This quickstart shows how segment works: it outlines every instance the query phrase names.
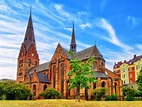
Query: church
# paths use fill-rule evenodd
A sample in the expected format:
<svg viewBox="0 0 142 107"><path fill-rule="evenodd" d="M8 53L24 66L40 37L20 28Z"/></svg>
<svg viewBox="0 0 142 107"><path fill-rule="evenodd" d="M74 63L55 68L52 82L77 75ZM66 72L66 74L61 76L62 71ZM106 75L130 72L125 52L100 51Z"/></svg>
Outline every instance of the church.
<svg viewBox="0 0 142 107"><path fill-rule="evenodd" d="M57 91L61 92L62 96L62 98L75 98L76 94L76 90L75 88L70 90L68 88L70 84L69 82L69 78L67 75L71 68L70 67L70 61L72 57L71 56L65 48L59 43L58 43L53 55L50 61L47 62L42 64L38 64L41 63L38 61L40 61L36 47L36 43L35 38L31 12L30 14L28 22L28 23L23 42L22 42L18 57L17 66L17 77L16 79L17 83L26 84L30 87L32 91L34 96L39 99L39 93L45 90L46 88L51 87L55 88ZM76 48L77 48L75 36L74 23L73 25L71 37L70 50L74 52L76 54L77 58L84 62L89 58L93 56L95 60L93 64L93 68L95 76L98 81L97 83L92 83L90 84L91 88L89 89L81 89L81 94L82 92L85 97L85 99L90 99L92 90L96 88L104 87L108 89L107 95L116 94L119 96L123 95L122 94L122 85L123 85L122 81L119 76L114 73L106 68L105 65L105 60L96 45L87 48L78 52Z"/></svg>

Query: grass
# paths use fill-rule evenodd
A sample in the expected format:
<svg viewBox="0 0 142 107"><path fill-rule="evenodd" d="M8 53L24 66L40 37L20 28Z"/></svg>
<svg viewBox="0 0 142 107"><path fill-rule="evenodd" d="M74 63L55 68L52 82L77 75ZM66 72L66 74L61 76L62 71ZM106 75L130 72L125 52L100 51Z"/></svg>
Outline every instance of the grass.
<svg viewBox="0 0 142 107"><path fill-rule="evenodd" d="M1 101L0 102L0 107L142 107L142 101L84 101L78 102L74 100L38 100L32 101L34 100L29 101L15 100L11 101L7 100L3 100Z"/></svg>

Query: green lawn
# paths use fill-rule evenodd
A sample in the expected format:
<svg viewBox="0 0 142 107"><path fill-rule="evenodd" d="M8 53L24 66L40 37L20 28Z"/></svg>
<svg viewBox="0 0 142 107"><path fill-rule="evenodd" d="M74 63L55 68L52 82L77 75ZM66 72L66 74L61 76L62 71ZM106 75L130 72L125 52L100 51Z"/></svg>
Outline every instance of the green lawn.
<svg viewBox="0 0 142 107"><path fill-rule="evenodd" d="M130 102L126 101L84 101L78 102L74 100L43 100L27 101L21 101L15 100L11 101L5 100L6 101L2 100L4 101L0 101L0 107L142 107L142 101L128 101Z"/></svg>

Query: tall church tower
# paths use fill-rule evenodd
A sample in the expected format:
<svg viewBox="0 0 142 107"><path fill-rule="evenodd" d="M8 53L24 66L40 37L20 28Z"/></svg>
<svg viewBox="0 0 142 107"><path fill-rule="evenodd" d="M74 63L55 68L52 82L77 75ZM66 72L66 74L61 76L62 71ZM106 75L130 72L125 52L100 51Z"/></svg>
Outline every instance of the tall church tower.
<svg viewBox="0 0 142 107"><path fill-rule="evenodd" d="M71 40L70 49L72 52L76 52L76 47L77 47L75 38L74 25L74 21L73 23L72 36Z"/></svg>
<svg viewBox="0 0 142 107"><path fill-rule="evenodd" d="M17 67L17 82L20 83L24 83L26 74L28 74L28 73L31 68L36 66L39 65L39 61L38 52L37 54L35 39L33 26L31 13L31 9L30 12L30 14L27 27L24 40L22 44L21 45L21 46L18 58Z"/></svg>

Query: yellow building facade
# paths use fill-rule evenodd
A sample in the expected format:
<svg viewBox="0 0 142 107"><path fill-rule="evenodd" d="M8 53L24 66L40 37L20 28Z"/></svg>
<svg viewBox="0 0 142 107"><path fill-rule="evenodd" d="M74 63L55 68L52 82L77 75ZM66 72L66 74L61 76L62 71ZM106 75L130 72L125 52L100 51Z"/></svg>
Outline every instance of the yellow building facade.
<svg viewBox="0 0 142 107"><path fill-rule="evenodd" d="M128 61L124 60L125 61L120 61L114 64L113 68L113 72L117 74L123 81L123 83L124 85L129 84L135 84L140 71L142 68L142 55L138 56L134 55L133 58Z"/></svg>

